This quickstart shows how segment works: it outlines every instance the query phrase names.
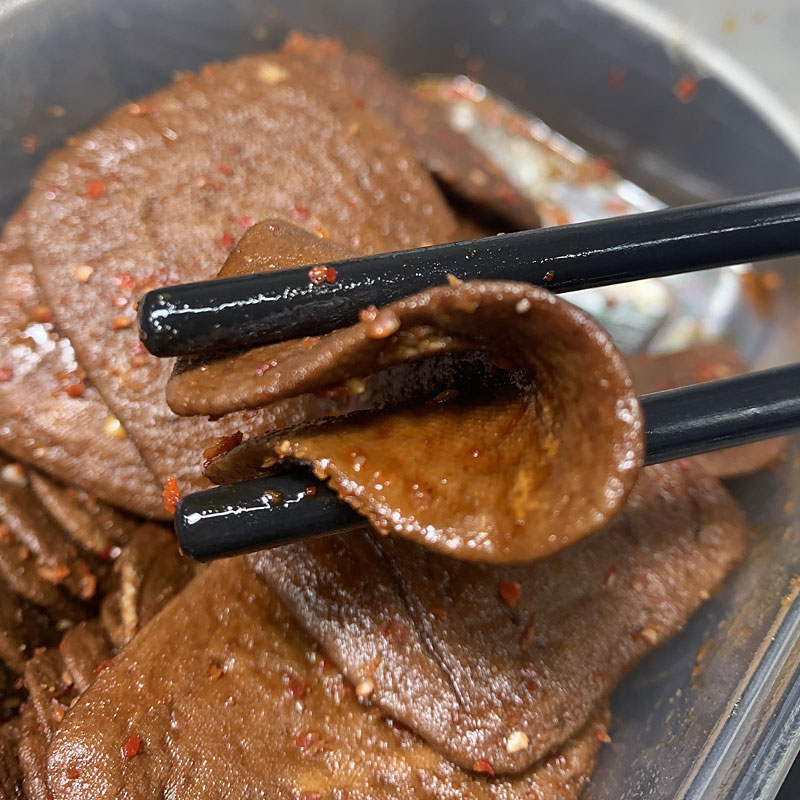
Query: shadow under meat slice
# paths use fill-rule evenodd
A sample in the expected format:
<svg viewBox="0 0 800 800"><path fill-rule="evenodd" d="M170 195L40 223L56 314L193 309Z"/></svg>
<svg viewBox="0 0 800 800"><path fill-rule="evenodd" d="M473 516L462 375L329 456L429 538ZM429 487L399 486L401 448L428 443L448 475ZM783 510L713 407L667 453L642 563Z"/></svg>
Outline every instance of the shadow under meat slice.
<svg viewBox="0 0 800 800"><path fill-rule="evenodd" d="M0 240L0 423L0 447L13 456L36 466L60 479L82 487L113 504L147 516L164 517L159 487L132 442L126 438L95 389L88 384L68 339L58 334L53 325L52 316L37 285L24 241L25 215L22 211L10 221ZM90 281L92 271L78 274Z"/></svg>
<svg viewBox="0 0 800 800"><path fill-rule="evenodd" d="M506 377L499 387L494 381L471 392L446 391L439 399L279 433L245 446L248 460L261 454L261 472L267 472L280 460L305 462L380 531L391 531L462 558L503 562L523 561L547 555L598 529L620 508L632 486L643 457L641 414L622 358L604 332L582 312L540 288L511 282L460 282L456 285L437 287L364 314L360 323L311 340L292 340L209 361L182 360L168 387L168 402L179 413L221 413L266 405L262 424L277 409L292 409L312 393L339 388L346 395L362 395L368 387L365 379L395 365L460 351L481 351ZM240 274L269 266L275 256L319 258L322 249L304 232L268 221L249 232L229 259L228 273ZM224 479L227 463L240 475L237 449L212 466Z"/></svg>
<svg viewBox="0 0 800 800"><path fill-rule="evenodd" d="M636 389L639 394L654 392L745 374L749 369L740 353L728 345L720 343L704 344L664 355L640 355L629 360L629 365ZM785 453L787 440L784 436L694 456L692 460L709 473L721 479L737 478L774 465Z"/></svg>
<svg viewBox="0 0 800 800"><path fill-rule="evenodd" d="M363 800L426 798L431 800L539 798L577 798L593 768L606 721L603 710L592 716L583 732L525 774L511 778L492 778L484 764L474 765L485 774L462 770L444 759L411 732L360 704L355 693L239 558L210 566L127 647L67 714L50 747L48 762L49 786L56 800L110 797L220 800L230 798L290 797Z"/></svg>
<svg viewBox="0 0 800 800"><path fill-rule="evenodd" d="M27 200L27 242L37 277L56 320L72 342L83 367L161 482L173 475L183 491L206 487L194 455L197 446L237 429L256 430L259 422L242 415L218 422L177 419L164 402L164 390L171 366L141 351L132 304L146 289L207 278L216 272L235 241L255 220L277 216L293 220L314 235L345 243L359 254L445 242L455 234L455 220L438 188L404 141L380 116L355 104L334 110L322 89L304 74L301 60L278 52L211 66L116 112L46 161ZM90 281L76 280L76 266L87 264L93 271Z"/></svg>
<svg viewBox="0 0 800 800"><path fill-rule="evenodd" d="M339 41L323 38L312 38L296 33L289 37L283 48L284 52L303 58L310 64L324 68L321 78L335 90L343 85L370 109L380 114L397 130L403 134L417 158L437 178L447 191L481 211L520 229L539 228L540 220L534 204L522 195L499 168L493 163L461 133L451 126L440 109L422 99L382 66L377 59L358 53L348 52Z"/></svg>
<svg viewBox="0 0 800 800"><path fill-rule="evenodd" d="M604 530L550 558L525 565L495 566L458 561L398 539L356 532L254 554L249 562L351 681L382 710L405 723L457 764L467 766L485 757L497 773L523 770L584 726L597 705L640 658L681 628L698 606L743 557L747 533L741 511L719 482L685 462L644 468L623 512Z"/></svg>

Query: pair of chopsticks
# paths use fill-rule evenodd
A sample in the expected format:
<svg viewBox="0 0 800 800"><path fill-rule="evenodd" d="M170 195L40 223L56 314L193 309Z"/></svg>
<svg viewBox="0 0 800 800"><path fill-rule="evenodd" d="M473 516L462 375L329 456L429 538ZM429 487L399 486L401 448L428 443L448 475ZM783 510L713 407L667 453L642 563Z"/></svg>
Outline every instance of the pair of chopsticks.
<svg viewBox="0 0 800 800"><path fill-rule="evenodd" d="M148 293L139 304L140 338L151 353L160 356L206 354L328 332L356 321L362 308L382 305L447 281L449 274L465 280L515 280L538 284L559 293L800 253L800 189L598 221L523 232L470 241L353 259L334 264L338 276L334 284L311 285L306 267L172 287ZM363 526L366 520L300 467L292 472L187 495L176 508L176 528L183 551L202 561ZM646 421L646 464L652 464L781 435L800 425L800 364L640 397Z"/></svg>

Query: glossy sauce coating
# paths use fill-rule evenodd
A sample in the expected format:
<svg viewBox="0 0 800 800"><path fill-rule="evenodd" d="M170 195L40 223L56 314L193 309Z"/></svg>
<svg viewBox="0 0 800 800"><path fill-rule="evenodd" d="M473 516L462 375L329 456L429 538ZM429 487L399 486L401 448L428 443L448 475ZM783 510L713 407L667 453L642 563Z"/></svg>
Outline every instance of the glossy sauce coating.
<svg viewBox="0 0 800 800"><path fill-rule="evenodd" d="M570 800L580 795L605 732L603 710L594 715L585 730L533 769L515 778L491 778L489 762L475 764L476 770L460 770L402 726L389 722L376 709L363 706L364 692L350 686L239 559L212 565L149 625L95 682L65 717L48 755L48 778L55 800L195 798L281 798L373 800L419 798L430 800L540 798Z"/></svg>
<svg viewBox="0 0 800 800"><path fill-rule="evenodd" d="M455 762L465 766L484 756L498 773L522 771L585 725L600 700L611 692L623 674L649 651L679 631L699 605L743 557L748 532L740 509L720 484L691 465L675 463L644 468L623 512L605 530L548 559L517 566L484 565L455 560L398 538L354 533L258 553L249 557L256 570L355 685L370 680L372 701L419 733ZM516 750L507 746L515 731L526 734L528 745Z"/></svg>
<svg viewBox="0 0 800 800"><path fill-rule="evenodd" d="M155 478L145 465L132 441L124 436L124 429L108 426L113 417L78 363L70 342L55 329L52 313L36 283L29 255L24 243L26 218L23 211L9 222L0 241L0 447L13 456L35 464L61 480L76 484L119 506L146 516L164 516Z"/></svg>
<svg viewBox="0 0 800 800"><path fill-rule="evenodd" d="M292 220L314 235L342 242L360 254L442 242L455 235L455 221L438 189L403 140L381 117L360 106L343 88L337 95L337 107L319 86L309 65L285 54L269 54L216 65L122 109L48 159L35 182L28 203L27 240L36 272L55 319L72 340L80 361L161 482L172 474L184 492L204 485L193 449L236 429L253 430L256 422L239 417L219 423L176 419L163 400L170 365L143 353L137 340L133 303L147 289L210 277L216 272L235 242L254 221L275 215ZM75 268L85 263L94 270L90 281L76 281Z"/></svg>
<svg viewBox="0 0 800 800"><path fill-rule="evenodd" d="M238 409L289 401L315 391L339 388L344 395L359 395L368 387L364 379L394 364L412 362L456 351L481 351L510 379L464 390L445 387L434 399L265 437L260 443L264 470L284 458L307 463L380 531L396 533L457 557L484 561L515 562L546 556L597 530L621 508L644 458L641 413L623 360L605 333L580 310L538 287L510 282L459 282L454 285L434 288L379 309L365 309L360 323L311 341L297 340L262 347L206 363L184 362L167 389L172 407L185 413L222 413ZM228 272L241 274L271 263L273 247L282 257L289 249L296 263L308 247L308 262L320 257L319 247L305 234L268 222L248 234L231 257Z"/></svg>

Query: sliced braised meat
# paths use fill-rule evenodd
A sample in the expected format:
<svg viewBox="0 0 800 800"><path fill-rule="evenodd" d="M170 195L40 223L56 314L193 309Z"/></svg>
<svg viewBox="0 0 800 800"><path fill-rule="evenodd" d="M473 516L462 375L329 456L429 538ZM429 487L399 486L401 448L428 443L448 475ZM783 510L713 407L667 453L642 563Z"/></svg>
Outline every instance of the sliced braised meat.
<svg viewBox="0 0 800 800"><path fill-rule="evenodd" d="M30 701L36 713L38 724L48 740L61 723L71 703L78 695L73 679L58 650L54 648L37 652L26 665L24 678Z"/></svg>
<svg viewBox="0 0 800 800"><path fill-rule="evenodd" d="M747 534L741 512L719 482L684 462L644 469L626 507L606 530L548 559L525 565L500 567L460 562L398 539L354 533L259 553L250 559L255 568L348 678L387 713L403 721L456 763L466 766L485 756L498 773L524 769L583 726L601 699L612 690L623 673L646 653L680 629L701 602L743 556ZM518 731L527 745L517 750Z"/></svg>
<svg viewBox="0 0 800 800"><path fill-rule="evenodd" d="M13 721L0 725L0 795L6 800L25 800L23 788L23 777L18 758L18 746L20 731L20 724L18 719Z"/></svg>
<svg viewBox="0 0 800 800"><path fill-rule="evenodd" d="M31 472L29 477L33 490L47 512L82 549L104 560L113 555L113 549L128 542L141 522L118 511L112 507L98 501L85 491L56 484L39 473Z"/></svg>
<svg viewBox="0 0 800 800"><path fill-rule="evenodd" d="M23 484L21 479L11 481L0 477L0 517L20 547L25 548L30 557L35 560L37 573L41 578L54 586L61 586L79 601L89 601L96 593L97 579L90 565L83 559L75 546L70 543L64 533L36 502L25 474Z"/></svg>
<svg viewBox="0 0 800 800"><path fill-rule="evenodd" d="M53 622L45 612L23 599L14 595L0 583L0 648L0 662L4 663L13 674L19 675L23 673L25 664L36 648L55 644L56 638Z"/></svg>
<svg viewBox="0 0 800 800"><path fill-rule="evenodd" d="M56 800L114 797L158 798L167 797L239 798L280 797L372 799L420 797L439 800L542 797L577 798L592 769L604 724L603 712L593 716L585 731L535 768L516 778L491 778L488 764L474 765L483 775L458 769L406 729L363 707L353 690L319 652L315 644L295 626L271 593L237 560L212 565L174 601L113 661L65 718L49 752L48 782Z"/></svg>
<svg viewBox="0 0 800 800"><path fill-rule="evenodd" d="M394 365L454 351L481 351L502 367L506 380L500 389L494 381L467 393L445 392L437 402L394 408L348 420L276 434L260 443L261 466L267 471L278 459L306 462L381 531L398 533L459 557L501 562L522 561L547 555L598 529L622 506L641 464L643 449L640 411L623 360L605 333L582 312L544 290L526 284L471 282L431 289L361 316L364 321L314 340L295 340L253 349L212 362L183 363L169 383L168 398L172 408L183 413L221 413L273 403L335 386L345 394L361 395L367 387L362 379ZM302 258L309 236L268 222L246 237L232 258L231 274L272 264L272 253L291 252L294 262ZM309 255L317 259L321 254L317 245Z"/></svg>
<svg viewBox="0 0 800 800"><path fill-rule="evenodd" d="M53 316L37 286L24 240L25 212L12 219L0 240L0 430L0 446L7 452L63 480L79 485L114 504L145 515L165 516L159 486L131 442L87 379L76 359L70 342L55 330ZM91 270L87 268L75 268L80 280L91 280Z"/></svg>
<svg viewBox="0 0 800 800"><path fill-rule="evenodd" d="M49 791L47 781L47 739L38 722L33 706L29 705L23 713L20 720L21 724L18 748L18 757L21 770L23 774L23 796L29 800L41 798L49 798Z"/></svg>
<svg viewBox="0 0 800 800"><path fill-rule="evenodd" d="M359 253L398 249L449 240L455 233L455 221L440 193L402 138L378 115L353 103L350 108L333 110L321 88L303 74L301 60L284 54L247 57L228 64L214 65L118 112L47 161L29 197L28 242L36 273L55 318L72 341L82 365L161 481L172 474L184 490L203 485L193 453L197 443L255 423L240 418L219 423L177 420L164 403L164 388L171 366L143 353L137 338L133 303L146 289L213 276L236 239L255 220L276 215L294 220L311 233L341 241ZM93 270L91 280L81 283L75 276L76 267L86 264Z"/></svg>
<svg viewBox="0 0 800 800"><path fill-rule="evenodd" d="M58 648L61 657L78 693L83 693L93 682L96 676L110 661L114 654L113 649L105 630L99 620L93 620L86 622L81 622L66 632Z"/></svg>
<svg viewBox="0 0 800 800"><path fill-rule="evenodd" d="M439 109L421 99L382 66L378 60L364 55L346 51L339 41L322 38L309 38L300 34L293 34L284 45L284 51L305 59L311 64L324 68L321 77L334 91L344 86L369 108L382 115L394 128L402 133L412 148L417 159L455 196L472 204L484 214L488 213L518 228L525 229L539 227L540 221L536 209L508 180L500 169L462 135L451 127Z"/></svg>
<svg viewBox="0 0 800 800"><path fill-rule="evenodd" d="M739 375L748 371L748 367L739 352L724 343L714 343L658 356L643 355L631 359L629 364L637 391L641 394L660 391ZM785 454L787 441L785 436L695 456L693 460L710 474L722 479L739 477L758 471L775 463Z"/></svg>
<svg viewBox="0 0 800 800"><path fill-rule="evenodd" d="M163 527L151 524L144 524L137 529L114 563L109 591L101 605L101 619L115 647L120 647L126 643L175 595L192 579L198 566L180 554L173 532Z"/></svg>

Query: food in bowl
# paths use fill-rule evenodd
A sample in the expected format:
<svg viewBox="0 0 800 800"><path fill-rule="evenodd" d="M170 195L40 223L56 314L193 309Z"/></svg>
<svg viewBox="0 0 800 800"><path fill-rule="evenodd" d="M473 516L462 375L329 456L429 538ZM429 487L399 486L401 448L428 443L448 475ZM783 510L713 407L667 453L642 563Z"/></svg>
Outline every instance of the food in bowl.
<svg viewBox="0 0 800 800"><path fill-rule="evenodd" d="M2 653L9 719L2 728L3 787L11 796L52 797L578 797L590 776L598 749L607 738L608 696L625 670L679 629L744 555L748 531L736 503L704 466L690 461L641 469L642 433L632 373L606 334L582 312L532 286L458 281L382 310L368 310L354 329L173 367L149 356L137 339L135 301L147 289L226 274L300 266L537 224L537 208L435 111L371 61L328 41L295 36L282 51L210 66L120 110L49 158L4 237L0 402L8 419L1 446L15 459L2 465L2 575L8 589ZM361 531L198 568L180 555L164 521L183 492L268 471L291 459L309 463L370 520ZM761 449L748 468L757 470L777 455Z"/></svg>

